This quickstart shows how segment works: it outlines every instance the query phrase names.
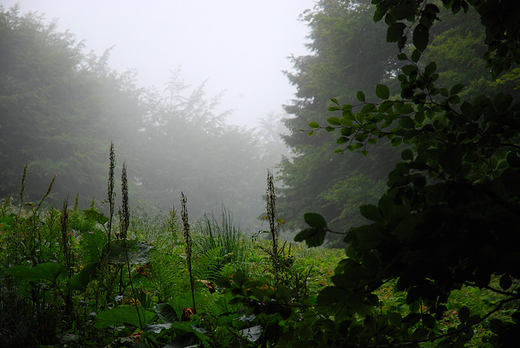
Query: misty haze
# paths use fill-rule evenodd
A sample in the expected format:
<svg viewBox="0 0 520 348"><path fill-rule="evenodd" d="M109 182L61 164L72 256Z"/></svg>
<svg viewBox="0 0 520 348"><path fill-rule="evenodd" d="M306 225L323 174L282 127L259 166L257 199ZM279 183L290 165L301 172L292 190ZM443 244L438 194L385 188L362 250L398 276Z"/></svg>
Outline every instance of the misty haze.
<svg viewBox="0 0 520 348"><path fill-rule="evenodd" d="M0 347L30 347L225 348L232 347L517 347L520 336L520 214L520 53L520 1L424 0L216 0L0 0Z"/></svg>
<svg viewBox="0 0 520 348"><path fill-rule="evenodd" d="M185 2L181 1L119 1L85 4L55 1L3 1L4 10L17 5L16 15L27 18L27 24L48 37L35 37L23 45L39 45L37 40L46 40L47 48L25 47L38 57L39 76L22 71L35 63L18 58L22 52L13 52L4 60L3 68L9 69L27 84L40 81L32 87L34 99L45 94L50 108L37 111L39 115L35 120L34 111L17 117L28 128L12 132L4 123L2 140L18 152L16 156L5 149L3 196L16 191L24 165L28 164L26 196L32 201L39 199L53 176L57 175L49 201L56 205L68 196L70 201L78 194L81 208L88 206L92 199L102 200L109 143L114 142L119 167L125 161L129 170L132 204L165 212L177 201L181 191L188 195L193 219L215 211L219 215L222 205L228 208L245 230L261 229L259 218L265 210L263 199L267 169L274 167L288 151L279 135L286 132L281 122L285 115L281 104L290 102L294 91L282 71L290 69L289 55L304 50L305 25L297 17L305 8L305 2L289 1L283 4L267 3L246 5L233 1L216 4L210 1ZM51 84L53 89L49 95L44 89Z"/></svg>

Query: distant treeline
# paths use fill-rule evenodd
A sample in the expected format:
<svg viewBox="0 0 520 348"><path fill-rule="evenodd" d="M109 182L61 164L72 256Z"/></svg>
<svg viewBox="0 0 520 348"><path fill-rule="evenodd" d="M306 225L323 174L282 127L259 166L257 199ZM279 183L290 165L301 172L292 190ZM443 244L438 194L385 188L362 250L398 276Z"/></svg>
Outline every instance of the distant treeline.
<svg viewBox="0 0 520 348"><path fill-rule="evenodd" d="M17 8L8 10L0 7L0 198L11 194L17 199L24 165L28 164L25 192L29 200L38 201L45 192L52 178L57 175L48 201L57 207L67 198L72 202L79 193L80 206L86 208L94 198L98 203L106 199L110 142L114 143L119 173L124 161L131 179L130 196L132 204L158 208L165 211L178 202L181 190L188 198L190 213L194 218L205 212L220 211L222 203L234 214L235 220L248 227L260 223L257 219L264 210L263 196L267 171L277 163L286 147L275 132L280 117L276 115L257 115L264 118L259 129L249 130L226 124L226 113L218 114L215 109L220 97L207 98L203 85L192 89L183 81L180 71L174 70L162 93L153 88L137 87L135 72L119 72L109 67L109 50L101 56L85 52L84 44L71 33L57 31L55 23L48 23L40 16L33 14L20 14Z"/></svg>

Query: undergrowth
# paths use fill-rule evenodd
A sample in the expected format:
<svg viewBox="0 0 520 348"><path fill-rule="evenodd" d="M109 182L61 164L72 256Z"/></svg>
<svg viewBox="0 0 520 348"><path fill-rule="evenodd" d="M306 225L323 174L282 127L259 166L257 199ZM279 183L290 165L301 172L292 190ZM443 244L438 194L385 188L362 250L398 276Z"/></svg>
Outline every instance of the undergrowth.
<svg viewBox="0 0 520 348"><path fill-rule="evenodd" d="M116 165L114 149L111 145L107 192L108 216L103 215L94 200L88 209L79 210L76 202L72 209L66 201L60 209L44 207L43 202L51 191L54 178L38 204L27 203L23 200L27 167L23 173L18 200L6 196L0 203L0 341L3 347L58 346L79 347L108 346L162 347L168 344L181 347L193 345L217 347L254 347L260 344L263 329L253 315L247 315L233 292L222 285L222 279L232 281L243 274L256 278L268 292L278 287L291 288L290 293L323 287L317 278L323 265L314 267L293 252L300 249L276 238L253 241L234 223L232 213L222 206L220 218L207 214L189 226L186 199L181 201L182 215L176 211L175 205L166 215L142 205L130 207L125 164L121 176L122 206L117 213L114 199L117 189L115 185ZM319 249L329 268L339 260L339 254Z"/></svg>
<svg viewBox="0 0 520 348"><path fill-rule="evenodd" d="M182 213L178 213L174 205L166 215L143 206L130 209L124 169L122 176L123 206L117 215L114 206L110 208L112 218L101 213L94 201L88 209L79 210L76 203L71 209L66 202L61 209L50 207L44 208L42 203L51 190L53 181L38 204L26 204L24 198L25 168L17 201L11 196L0 201L0 339L3 347L204 347L267 347L279 338L275 327L288 324L296 325L309 315L308 310L316 305L318 293L329 286L336 266L346 255L342 249L311 248L284 240L277 234L283 220L276 216L276 194L272 175L268 175L266 217L269 222L268 238L259 239L246 236L234 222L231 212L222 206L219 220L209 213L191 225L188 220L186 199L181 201ZM407 314L406 298L389 283L384 285L377 294L382 311L389 307L401 309L403 316ZM484 312L498 300L484 290L476 293L463 288L453 296L455 302L448 309L459 308L461 303L478 301ZM484 322L476 331L470 345L479 347L490 335ZM458 313L452 312L438 329L439 335L458 325ZM114 197L115 156L111 149L108 196Z"/></svg>

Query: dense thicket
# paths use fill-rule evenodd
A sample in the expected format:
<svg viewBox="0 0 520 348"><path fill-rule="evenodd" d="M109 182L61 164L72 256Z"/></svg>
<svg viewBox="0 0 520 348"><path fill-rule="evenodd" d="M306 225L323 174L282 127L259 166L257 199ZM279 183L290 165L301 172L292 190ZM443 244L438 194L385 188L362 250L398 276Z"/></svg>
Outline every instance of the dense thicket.
<svg viewBox="0 0 520 348"><path fill-rule="evenodd" d="M317 132L336 132L337 144L350 144L349 150L362 149L386 139L401 152L400 160L389 174L385 191L376 204L361 205L360 213L370 221L345 232L344 242L348 243L347 258L339 263L332 277L333 285L322 290L312 311L304 314L304 320L288 329L278 326L283 333L275 338L281 346L338 347L461 347L476 341L479 347L516 347L520 336L520 273L517 266L520 261L519 243L520 173L520 109L518 85L493 81L504 73L511 73L501 80L516 80L519 71L520 3L515 1L487 0L456 0L430 1L374 0L373 19L386 24L386 41L396 43L399 50L397 57L404 65L396 71L395 81L375 85L376 101L371 100L361 91L356 94L357 103L343 103L334 97L327 121L314 120L309 123L309 136ZM335 232L324 216L310 212L303 216L309 227L296 236L295 240L305 240L309 246L322 245L326 233ZM475 301L459 304L450 311L456 315L454 326L447 330L441 329L442 323L451 321L448 306L461 289L465 291L484 291L494 297L492 308L484 309ZM378 292L385 284L392 284L407 300L393 306L385 305L386 296ZM481 327L491 331L480 337Z"/></svg>
<svg viewBox="0 0 520 348"><path fill-rule="evenodd" d="M302 217L305 212L312 211L322 214L333 229L345 230L364 222L357 208L360 204L374 203L383 191L388 174L400 157L394 149L383 145L385 139L380 139L378 146L371 147L369 157L363 157L349 151L340 155L333 153L338 148L343 150L351 144L326 133L316 133L310 138L305 130L309 131L308 122L324 122L331 116L327 109L332 106L330 98L351 102L355 111L359 111L362 104L357 97L357 91L364 91L366 101L376 102L375 88L378 83L387 83L392 94L399 94L399 82L396 78L402 62L397 59L398 49L395 44L386 42L388 26L383 22L373 23L373 8L368 1L334 0L318 2L314 8L306 12L303 17L310 29L308 46L311 52L308 56L293 57L294 71L287 73L288 78L297 88L296 99L284 108L293 117L285 120L290 133L285 138L286 143L293 150L294 158L285 158L280 165L280 178L284 186L280 213L288 222L288 226L300 227L304 225ZM424 61L433 60L437 62L439 77L438 84L448 86L462 83L467 86L461 93L461 97L473 98L482 93L492 95L511 90L507 85L498 86L480 60L487 48L484 42L485 28L480 24L478 13L472 8L466 16L455 16L440 12L440 22L431 29L431 40ZM360 146L357 151L367 150L366 146Z"/></svg>
<svg viewBox="0 0 520 348"><path fill-rule="evenodd" d="M57 175L49 201L58 206L67 196L71 201L78 193L83 206L90 203L90 199L105 200L108 165L108 151L110 142L114 142L118 164L126 161L131 182L131 194L134 205L139 202L168 210L183 190L188 197L192 216L221 208L222 203L235 213L236 219L251 226L263 210L262 196L266 169L274 165L279 158L267 155L277 145L260 137L258 132L230 126L225 123L225 114L216 114L215 107L219 101L219 96L212 98L205 96L203 85L193 88L185 84L179 71L173 72L163 94L152 88L140 88L136 86L135 73L129 71L121 73L109 67L109 51L100 57L90 53L84 53L84 45L71 34L58 32L54 23L47 24L43 17L34 14L20 15L17 9L0 10L0 178L0 197L19 192L23 166L28 164L25 193L31 201L38 200L45 193L52 178Z"/></svg>

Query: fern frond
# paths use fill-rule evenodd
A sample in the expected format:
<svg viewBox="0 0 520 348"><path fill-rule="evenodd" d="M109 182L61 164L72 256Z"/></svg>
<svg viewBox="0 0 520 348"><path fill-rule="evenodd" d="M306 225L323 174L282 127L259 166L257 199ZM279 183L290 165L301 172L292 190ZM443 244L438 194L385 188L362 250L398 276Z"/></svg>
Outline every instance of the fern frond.
<svg viewBox="0 0 520 348"><path fill-rule="evenodd" d="M172 250L168 242L160 238L156 242L156 246L154 251L152 254L152 262L153 266L152 271L152 276L155 283L158 295L162 300L167 301L189 290L190 284L187 273L185 260L180 256L182 253L182 247L177 247L176 249Z"/></svg>
<svg viewBox="0 0 520 348"><path fill-rule="evenodd" d="M223 248L219 246L206 251L200 255L197 255L194 261L193 267L193 271L195 279L202 280L206 280L213 281L219 277L221 269L222 261L221 253Z"/></svg>

